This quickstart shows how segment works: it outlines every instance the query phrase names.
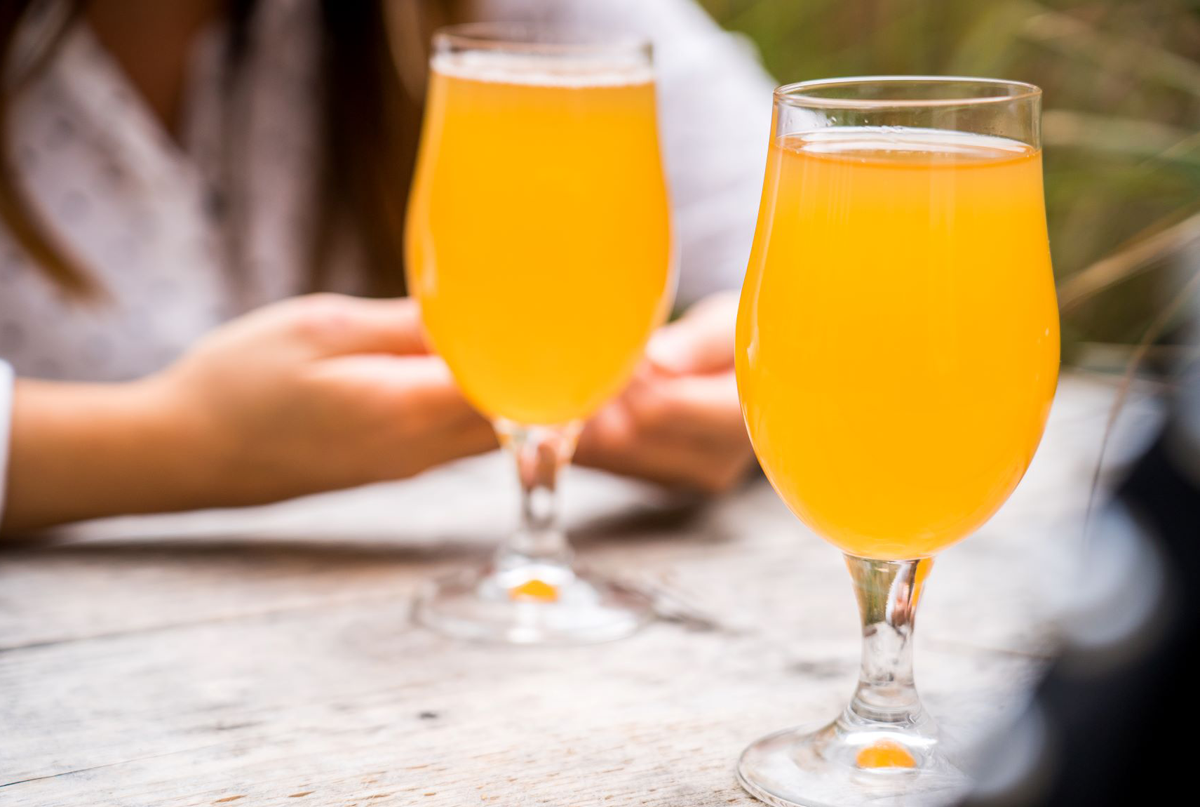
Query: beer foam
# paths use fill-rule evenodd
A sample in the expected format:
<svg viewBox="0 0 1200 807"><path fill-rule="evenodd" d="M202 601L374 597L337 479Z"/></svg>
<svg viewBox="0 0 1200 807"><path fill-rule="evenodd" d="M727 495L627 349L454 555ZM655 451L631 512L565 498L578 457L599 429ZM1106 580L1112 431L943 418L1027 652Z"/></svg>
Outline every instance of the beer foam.
<svg viewBox="0 0 1200 807"><path fill-rule="evenodd" d="M779 138L783 148L817 154L870 155L881 157L903 158L907 156L938 155L970 160L990 161L1002 158L1031 154L1037 150L1022 142L998 136L956 131L909 127L832 127L808 132L800 132Z"/></svg>
<svg viewBox="0 0 1200 807"><path fill-rule="evenodd" d="M653 82L654 76L651 66L643 58L612 56L601 58L588 58L584 56L548 56L474 51L463 53L441 53L433 56L430 68L437 73L458 78L484 82L574 88L639 85Z"/></svg>

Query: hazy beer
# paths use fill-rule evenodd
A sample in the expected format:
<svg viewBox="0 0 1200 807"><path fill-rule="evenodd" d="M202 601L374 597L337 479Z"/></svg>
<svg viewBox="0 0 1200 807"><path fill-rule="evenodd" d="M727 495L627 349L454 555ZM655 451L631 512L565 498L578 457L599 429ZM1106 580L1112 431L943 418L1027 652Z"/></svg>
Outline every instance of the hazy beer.
<svg viewBox="0 0 1200 807"><path fill-rule="evenodd" d="M419 299L427 332L472 403L489 415L524 424L558 424L585 418L618 392L631 375L652 330L663 320L671 296L671 258L669 212L657 137L654 86L648 64L590 66L586 60L545 63L535 57L476 53L435 57L408 228L407 253L411 287Z"/></svg>
<svg viewBox="0 0 1200 807"><path fill-rule="evenodd" d="M1017 141L949 131L837 128L777 138L770 148L762 205L739 315L737 373L746 421L764 470L791 509L820 535L850 554L877 560L926 557L971 533L994 513L1014 489L1035 454L1055 390L1059 357L1058 319L1045 222L1040 152Z"/></svg>

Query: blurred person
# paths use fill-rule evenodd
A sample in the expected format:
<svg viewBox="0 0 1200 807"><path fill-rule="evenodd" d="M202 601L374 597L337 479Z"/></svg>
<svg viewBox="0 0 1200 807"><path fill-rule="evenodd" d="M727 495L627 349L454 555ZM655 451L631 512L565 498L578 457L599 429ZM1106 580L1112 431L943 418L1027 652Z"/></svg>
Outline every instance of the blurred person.
<svg viewBox="0 0 1200 807"><path fill-rule="evenodd" d="M1063 646L1029 703L1010 727L988 742L978 755L979 786L962 807L1106 807L1155 801L1156 785L1182 785L1196 749L1190 734L1189 694L1193 685L1194 655L1200 632L1200 500L1200 296L1196 289L1200 268L1200 240L1183 252L1182 267L1188 279L1181 297L1163 305L1187 304L1190 315L1164 386L1165 422L1148 448L1132 466L1091 521L1086 550L1071 585L1072 601L1063 625Z"/></svg>
<svg viewBox="0 0 1200 807"><path fill-rule="evenodd" d="M253 504L414 474L495 447L492 429L459 395L444 364L425 350L415 304L403 298L403 210L416 149L429 33L444 22L502 19L641 33L655 42L661 126L681 262L680 302L697 302L681 319L656 333L631 387L586 425L577 454L579 463L669 484L717 492L734 484L752 462L732 376L735 297L752 235L767 141L770 82L747 51L689 0L442 2L349 3L319 0L0 0L0 58L5 82L0 111L5 160L0 165L0 529L14 531L109 515Z"/></svg>
<svg viewBox="0 0 1200 807"><path fill-rule="evenodd" d="M1169 422L1096 519L1072 611L1065 624L1064 646L1028 705L1011 728L989 741L978 755L979 787L963 807L1102 807L1146 803L1159 785L1182 784L1196 747L1188 734L1187 694L1192 686L1193 655L1200 637L1200 601L1194 595L1200 576L1200 367L1194 366L1172 404Z"/></svg>

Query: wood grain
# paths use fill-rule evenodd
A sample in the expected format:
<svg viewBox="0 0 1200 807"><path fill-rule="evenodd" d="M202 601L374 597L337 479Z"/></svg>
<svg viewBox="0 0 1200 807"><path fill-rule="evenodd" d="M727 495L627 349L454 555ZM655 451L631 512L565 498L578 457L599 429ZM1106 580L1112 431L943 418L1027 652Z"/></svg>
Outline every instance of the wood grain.
<svg viewBox="0 0 1200 807"><path fill-rule="evenodd" d="M853 687L858 650L853 599L840 557L796 522L763 481L705 507L632 483L577 470L568 481L568 514L583 560L655 591L677 620L659 622L630 640L594 647L539 649L463 645L415 628L409 622L410 597L431 576L481 557L515 515L515 491L502 458L491 455L399 485L378 486L252 510L109 521L64 530L52 545L0 551L0 806L9 807L80 805L649 805L663 807L752 804L732 779L733 762L746 743L771 729L834 716ZM1078 556L1081 517L1111 390L1103 384L1065 378L1040 455L1012 502L977 536L945 553L935 569L918 630L918 681L943 730L968 739L990 729L1019 703L1053 645L1052 621ZM1124 417L1115 464L1130 456L1157 416L1145 401Z"/></svg>

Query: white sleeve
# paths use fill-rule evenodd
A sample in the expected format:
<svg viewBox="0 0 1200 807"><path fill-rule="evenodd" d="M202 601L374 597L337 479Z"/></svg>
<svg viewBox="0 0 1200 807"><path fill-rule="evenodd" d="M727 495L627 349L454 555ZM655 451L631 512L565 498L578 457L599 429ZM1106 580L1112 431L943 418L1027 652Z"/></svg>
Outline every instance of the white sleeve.
<svg viewBox="0 0 1200 807"><path fill-rule="evenodd" d="M714 291L740 288L745 273L756 224L771 130L773 82L760 65L750 41L725 32L691 0L659 0L628 5L642 10L643 24L654 42L659 91L660 130L672 201L675 238L680 254L678 302L681 308Z"/></svg>
<svg viewBox="0 0 1200 807"><path fill-rule="evenodd" d="M660 129L672 203L675 239L680 255L679 303L681 307L717 290L741 287L755 229L770 136L773 81L759 64L750 40L724 31L692 0L478 0L469 7L475 19L524 20L565 24L589 30L616 30L647 36L653 44L659 96Z"/></svg>
<svg viewBox="0 0 1200 807"><path fill-rule="evenodd" d="M9 453L14 375L11 366L0 358L0 524L3 521Z"/></svg>

